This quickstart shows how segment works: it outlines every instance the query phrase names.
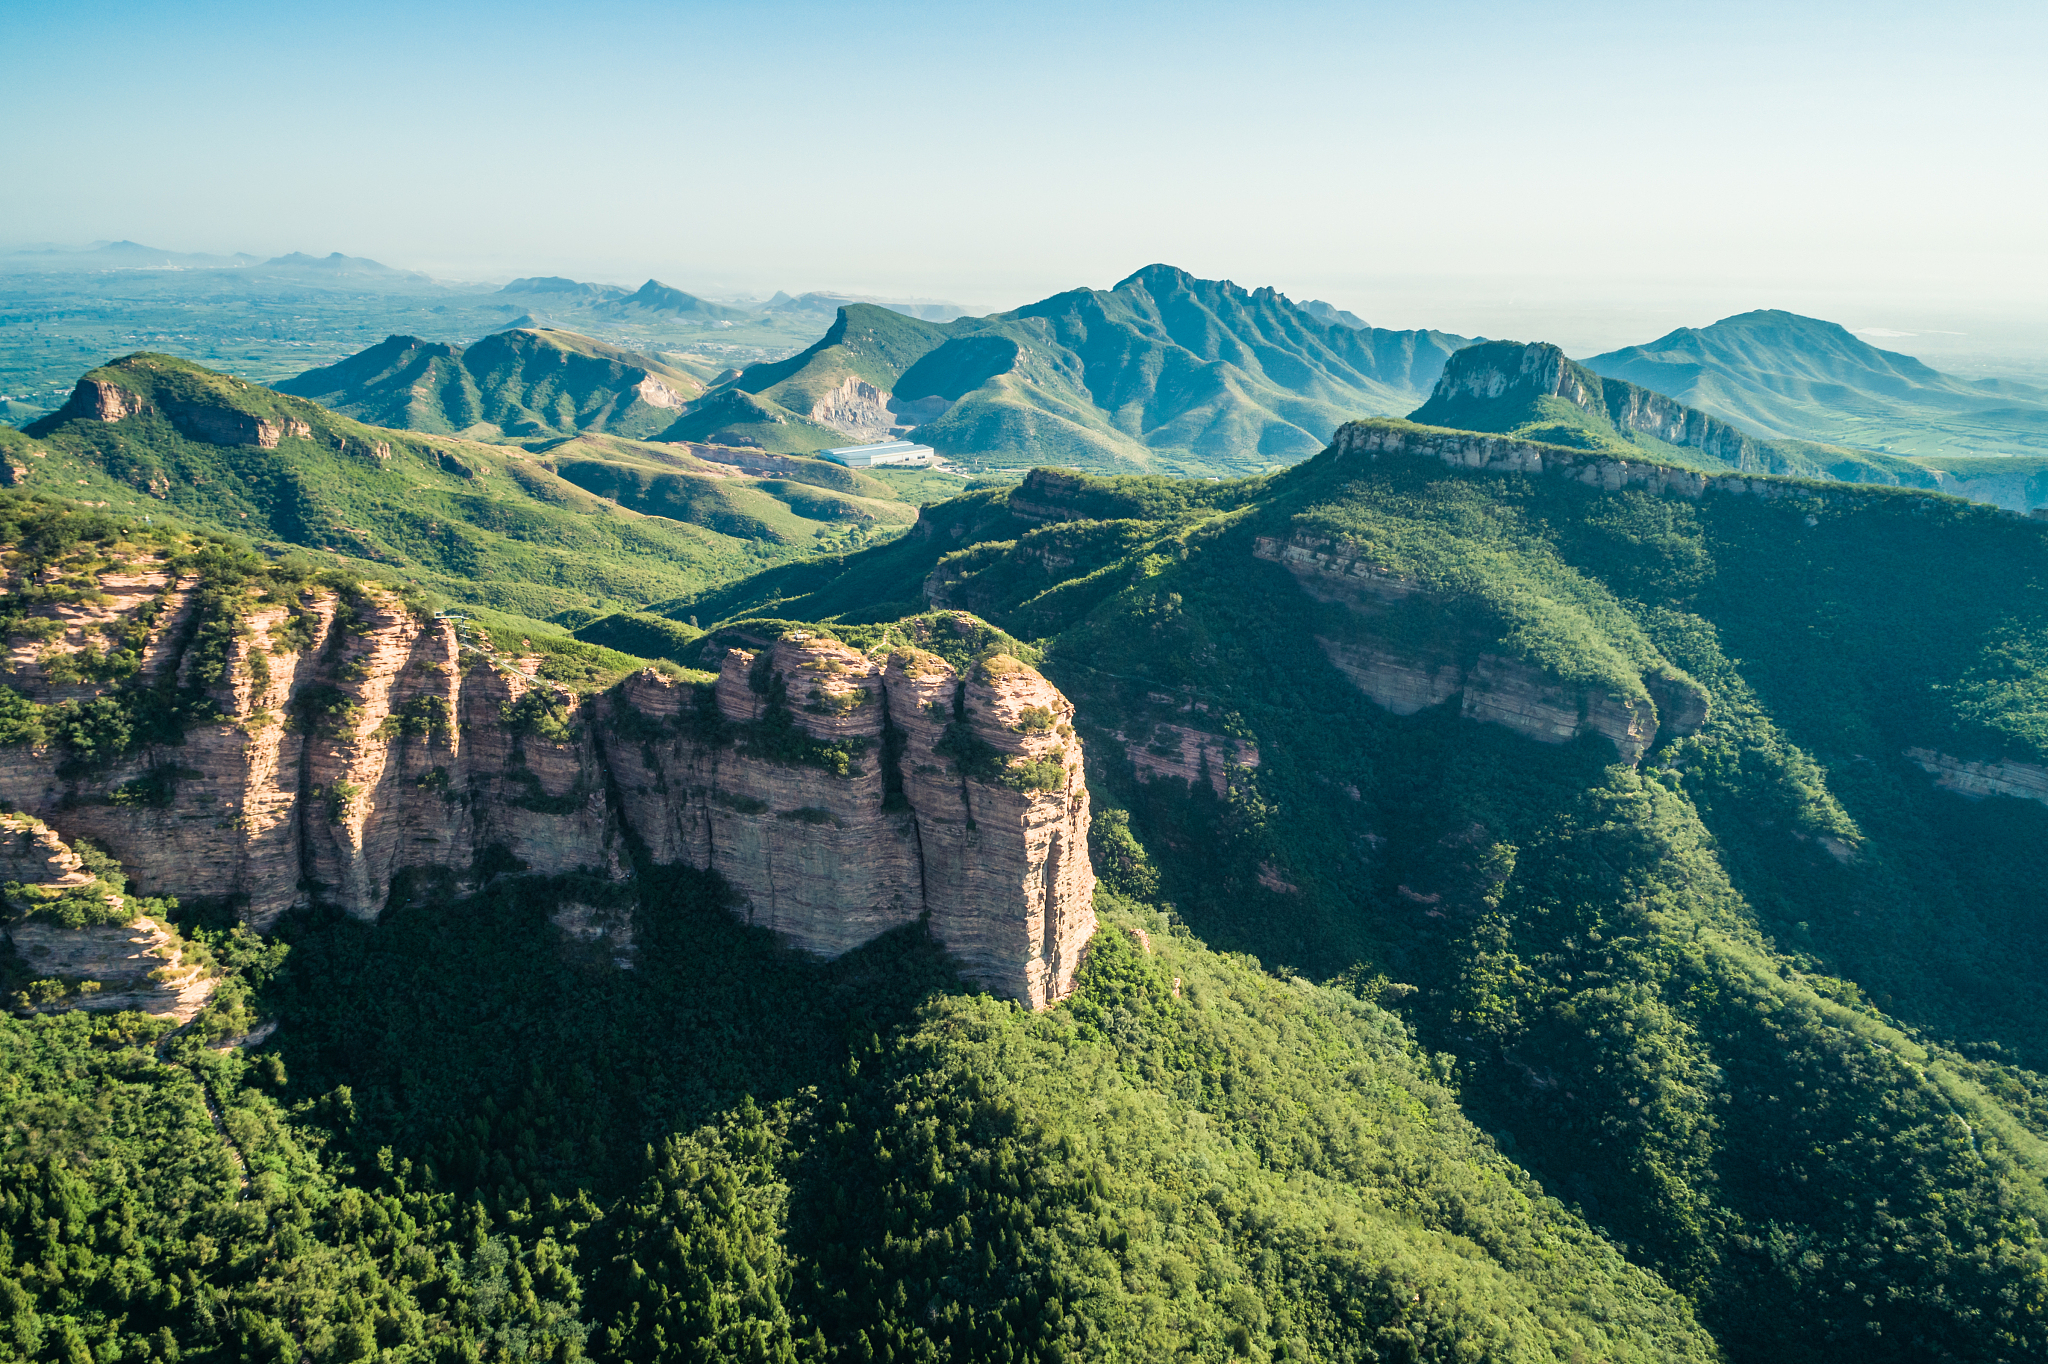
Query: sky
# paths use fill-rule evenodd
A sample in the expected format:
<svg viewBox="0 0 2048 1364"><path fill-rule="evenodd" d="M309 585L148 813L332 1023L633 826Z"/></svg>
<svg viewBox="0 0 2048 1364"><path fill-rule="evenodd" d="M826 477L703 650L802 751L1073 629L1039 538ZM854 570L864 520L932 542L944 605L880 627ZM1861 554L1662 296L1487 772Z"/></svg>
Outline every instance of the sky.
<svg viewBox="0 0 2048 1364"><path fill-rule="evenodd" d="M1375 324L1556 341L1581 354L1757 307L1782 307L1940 344L2048 347L2047 4L1725 3L972 4L657 3L63 3L17 0L7 8L8 112L0 121L0 245L130 239L181 251L346 252L463 280L553 274L633 284L650 277L712 296L828 289L1006 308L1078 284L1104 287L1154 260L1351 309Z"/></svg>

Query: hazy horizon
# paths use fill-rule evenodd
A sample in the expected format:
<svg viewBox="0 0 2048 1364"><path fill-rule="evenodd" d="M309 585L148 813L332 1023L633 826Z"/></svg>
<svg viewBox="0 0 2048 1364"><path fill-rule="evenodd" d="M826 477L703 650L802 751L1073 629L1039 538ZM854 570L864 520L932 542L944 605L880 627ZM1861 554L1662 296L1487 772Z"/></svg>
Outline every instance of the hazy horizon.
<svg viewBox="0 0 2048 1364"><path fill-rule="evenodd" d="M614 6L600 12L354 4L303 19L244 4L78 10L33 3L16 20L13 112L0 138L26 189L0 204L0 241L133 240L172 251L349 253L456 280L555 274L633 284L649 277L713 297L820 289L1005 309L1073 286L1105 287L1151 261L1345 307L1375 324L1554 341L1580 355L1756 308L1782 308L1873 330L1879 345L1934 354L2048 351L2048 271L2040 251L2048 192L2026 171L2048 125L2029 64L2048 28L2040 7L1997 4L1954 15L1901 6L1583 6L1577 9L1293 5L1256 15L1224 6L1040 7L989 13L915 4L871 6L856 25L818 4Z"/></svg>

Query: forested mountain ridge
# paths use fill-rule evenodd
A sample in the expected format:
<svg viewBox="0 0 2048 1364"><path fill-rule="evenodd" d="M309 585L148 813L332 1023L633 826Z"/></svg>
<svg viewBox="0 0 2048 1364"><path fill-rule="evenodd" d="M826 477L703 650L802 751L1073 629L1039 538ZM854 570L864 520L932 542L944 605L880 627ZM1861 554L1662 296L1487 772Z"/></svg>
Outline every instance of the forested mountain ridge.
<svg viewBox="0 0 2048 1364"><path fill-rule="evenodd" d="M2040 524L1921 492L1688 469L1653 459L1383 422L1347 426L1325 454L1276 476L1216 485L1036 472L1022 486L929 508L912 536L848 559L786 566L670 607L690 614L857 620L929 602L963 607L1041 645L1089 743L1100 820L1124 806L1162 896L1204 937L1319 978L1340 976L1403 1014L1426 1046L1453 1056L1464 1102L1537 1174L1688 1295L1734 1359L2018 1359L2047 1348L2028 1303L2048 1303L2040 1225L2048 1160L2043 893L2031 852L2048 833L2048 734L2040 724L2048 551ZM1937 589L1957 571L1997 586L1965 601Z"/></svg>
<svg viewBox="0 0 2048 1364"><path fill-rule="evenodd" d="M1270 289L1247 290L1157 264L1135 273L1110 290L1077 289L1007 313L932 324L872 305L849 305L818 344L790 359L750 367L679 421L664 438L757 443L770 450L817 448L821 435L868 440L911 431L938 450L982 463L1008 464L1053 461L1106 470L1233 471L1301 458L1320 448L1339 422L1360 412L1397 412L1428 388L1462 339L1435 332L1366 330L1319 319Z"/></svg>
<svg viewBox="0 0 2048 1364"><path fill-rule="evenodd" d="M386 675L423 694L498 669L450 645L420 668L377 644L432 617L384 588L181 538L162 563L196 581L185 637L194 661L150 670L149 632L125 629L89 662L42 658L60 615L67 658L139 560L147 493L109 478L112 429L141 451L246 463L368 430L289 398L161 369L138 378L96 371L71 417L5 448L29 490L86 470L109 515L8 495L13 657L49 676L131 670L118 718L34 689L0 700L0 764L76 797L58 816L111 829L156 817L184 838L231 838L241 811L181 805L207 744L242 762L297 723L307 754L411 751L378 788L348 770L299 791L300 836L328 844L374 807L411 811L390 866L463 860L449 832L505 805L518 839L474 839L466 874L395 876L374 928L335 910L371 906L319 885L262 940L235 925L255 902L188 902L164 912L222 983L187 1035L74 1008L0 1023L0 1280L15 1354L155 1358L947 1359L1266 1358L2021 1360L2048 1352L2046 903L2032 859L2048 830L2048 549L2041 524L1933 494L1710 468L1615 436L1566 445L1389 420L1343 424L1323 452L1279 474L1227 481L1096 477L1061 469L924 508L909 534L868 550L789 562L590 625L682 667L663 676L593 647L487 632L501 663L565 683L466 710L461 737L401 703L382 721L348 702ZM914 922L827 963L787 953L743 921L742 875L707 876L676 855L703 828L750 826L773 879L870 848L861 823L919 812L918 782L967 792L1000 762L1029 788L1053 748L1085 767L1098 929L1069 1001L1037 1015L962 987L962 969ZM303 644L228 607L288 615L332 600L314 707L201 711L212 668L281 677ZM670 498L661 447L588 434L530 456L599 507ZM819 737L862 718L874 651L915 641L936 688L859 751ZM687 817L623 821L599 865L542 859L621 809L674 807ZM970 688L1012 672L1035 666L1065 702L999 710ZM505 749L493 798L428 754L458 740ZM702 779L706 743L759 765L759 791ZM858 802L786 800L826 767L863 781ZM842 331L848 373L894 341ZM216 1052L269 1017L269 1040ZM573 757L603 723L604 762Z"/></svg>
<svg viewBox="0 0 2048 1364"><path fill-rule="evenodd" d="M1451 358L1428 401L1408 418L1427 425L1510 434L1525 439L1625 454L1638 451L1653 457L1706 467L1929 488L1940 487L1938 475L1908 460L1843 447L1757 437L1744 428L1622 379L1606 378L1571 360L1553 344L1497 341L1472 345Z"/></svg>
<svg viewBox="0 0 2048 1364"><path fill-rule="evenodd" d="M569 332L535 327L496 333L466 347L396 336L334 365L309 371L273 385L280 392L310 398L339 413L374 425L466 437L551 437L594 431L641 438L666 428L705 385L694 376L646 356Z"/></svg>
<svg viewBox="0 0 2048 1364"><path fill-rule="evenodd" d="M1778 310L1759 310L1723 319L1705 328L1680 328L1654 341L1594 356L1583 363L1594 373L1643 385L1768 437L1847 443L1896 455L1953 458L2048 453L2048 392L2003 381L1968 381L1940 372L1915 357L1874 347L1839 325Z"/></svg>
<svg viewBox="0 0 2048 1364"><path fill-rule="evenodd" d="M40 800L51 773L74 793L52 815L130 845L151 880L202 873L218 861L188 842L257 831L264 800L218 819L218 761L262 769L272 740L301 746L298 818L272 823L316 845L296 884L320 906L275 918L268 943L235 921L271 903L208 895L160 906L219 987L186 1031L138 1013L95 1014L87 979L31 982L32 1019L0 1019L0 1273L6 1357L418 1359L1062 1359L1091 1355L1306 1358L1404 1350L1526 1358L1711 1359L1713 1347L1680 1297L1561 1208L1460 1115L1444 1075L1390 1015L1346 992L1275 978L1206 950L1146 900L1152 875L1120 819L1100 831L1116 870L1096 903L1108 919L1065 1007L1043 1015L961 991L956 964L913 924L827 963L775 947L731 887L627 833L618 848L632 868L521 866L592 815L562 761L600 728L615 740L606 800L688 790L633 755L735 738L729 703L768 713L736 726L769 791L863 751L815 737L859 716L857 654L774 622L731 627L700 642L770 631L777 670L729 666L714 688L645 675L579 708L456 647L418 601L302 563L266 563L224 540L16 494L0 495L10 641L30 640L35 675L0 693L0 763L18 796ZM935 652L899 651L934 700L903 709L905 786L957 764L959 797L984 784L990 747L1036 790L1047 746L1066 746L1065 779L1079 774L1063 702L1037 706L1024 645L948 611L904 623ZM417 864L384 904L357 901L345 851L370 809L396 801L421 813L381 850ZM440 832L513 804L525 832L475 855L481 894L461 895ZM923 829L931 873L973 874L1000 838L990 788L952 856ZM70 904L12 884L0 920L9 934ZM842 811L807 807L780 816L798 842L825 840ZM502 792L480 789L456 748L505 756ZM695 708L609 707L636 689L697 691ZM401 758L378 780L329 758L375 747ZM120 627L111 655L90 643L101 620ZM951 657L973 674L947 705ZM726 789L729 817L767 805ZM428 706L460 674L460 704Z"/></svg>
<svg viewBox="0 0 2048 1364"><path fill-rule="evenodd" d="M313 551L373 573L397 574L461 602L539 623L557 618L570 627L603 612L677 594L819 546L885 535L914 520L915 511L882 482L816 461L791 461L764 478L676 450L588 432L530 450L369 426L314 403L165 356L142 353L117 360L80 378L66 406L21 431L0 430L0 477L10 486L100 502L116 512L146 515L166 511L271 548Z"/></svg>

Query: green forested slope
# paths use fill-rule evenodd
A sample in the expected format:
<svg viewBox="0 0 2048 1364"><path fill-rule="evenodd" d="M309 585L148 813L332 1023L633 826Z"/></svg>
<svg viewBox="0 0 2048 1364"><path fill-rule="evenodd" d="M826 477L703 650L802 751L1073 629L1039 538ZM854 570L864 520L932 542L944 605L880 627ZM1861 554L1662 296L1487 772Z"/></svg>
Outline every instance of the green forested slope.
<svg viewBox="0 0 2048 1364"><path fill-rule="evenodd" d="M274 384L278 391L315 400L339 413L373 425L472 438L543 438L598 430L628 437L647 437L671 425L681 404L703 392L703 383L692 375L649 357L571 332L537 327L498 332L466 347L398 335L347 359Z"/></svg>
<svg viewBox="0 0 2048 1364"><path fill-rule="evenodd" d="M882 623L937 605L975 613L1040 650L1088 745L1103 923L1075 999L1042 1016L966 993L914 929L827 964L787 954L733 920L714 878L640 864L633 882L503 880L459 903L414 886L374 925L300 914L268 946L223 929L220 907L184 906L179 927L238 973L190 1036L74 1014L0 1024L0 1358L749 1360L1434 1359L2028 1360L2048 1352L2047 888L2035 872L2048 806L1940 790L1907 749L2022 770L2048 761L2048 545L2037 523L1917 491L1758 479L1691 498L1358 450L1251 480L1099 479L1057 471L927 508L910 535L590 622L594 643L712 663L723 619ZM1523 669L1564 696L1711 703L1629 764L1597 733L1552 746L1461 715L1457 697L1401 717L1366 700L1323 642L1466 671ZM546 921L564 901L635 916L635 969L590 960ZM1390 595L1311 594L1277 556L1287 543L1343 554ZM1253 745L1258 762L1140 781L1194 734ZM591 438L540 458L618 464L663 497L661 452ZM208 1050L263 1015L281 1026L261 1050ZM825 476L805 494L859 501L866 485ZM259 571L216 547L210 572Z"/></svg>
<svg viewBox="0 0 2048 1364"><path fill-rule="evenodd" d="M189 523L238 534L272 550L299 549L432 589L450 599L534 620L581 620L605 610L668 598L818 547L864 543L914 518L913 508L892 499L886 485L864 479L853 496L784 478L762 480L712 468L678 451L590 433L532 451L367 426L319 406L164 356L142 354L89 372L71 406L20 432L0 430L6 480L14 487L86 500L129 514L173 513ZM101 384L134 410L115 422L96 419L91 408ZM658 465L667 495L613 500ZM846 471L815 474L828 482Z"/></svg>
<svg viewBox="0 0 2048 1364"><path fill-rule="evenodd" d="M817 449L817 426L853 428L832 413L832 396L851 379L871 386L893 404L890 418L949 456L977 465L1059 463L1104 470L1149 469L1197 473L1252 470L1311 455L1346 418L1405 410L1428 388L1462 339L1435 332L1360 329L1319 320L1271 289L1246 290L1226 281L1202 281L1169 266L1150 266L1107 290L1073 290L1007 313L932 324L865 303L848 305L825 337L797 357L751 367L671 427L666 439L743 439L773 450Z"/></svg>
<svg viewBox="0 0 2048 1364"><path fill-rule="evenodd" d="M1 1288L11 1315L0 1357L273 1358L751 1360L1186 1358L1713 1359L1684 1301L1539 1190L1460 1115L1438 1069L1390 1015L1343 992L1281 981L1176 934L1161 916L1105 895L1106 924L1075 1002L1049 1017L958 991L943 960L913 934L895 934L830 965L787 954L730 918L708 878L646 869L636 884L513 882L471 901L393 911L379 926L301 918L269 949L232 934L211 939L243 972L233 996L158 1054L159 1024L76 1014L0 1023ZM639 969L623 974L557 955L545 913L563 898L638 904ZM208 1051L250 988L283 1027L265 1054Z"/></svg>
<svg viewBox="0 0 2048 1364"><path fill-rule="evenodd" d="M2020 1359L2047 1349L2048 1267L2037 1219L2048 1212L2048 1000L2048 888L2033 870L2048 807L2011 797L1972 803L1937 787L1904 750L2034 765L2048 758L2048 552L2041 527L1990 509L1900 490L1788 483L1783 498L1609 492L1559 477L1467 472L1427 459L1327 455L1268 479L1213 485L1035 475L1020 488L930 508L916 535L840 563L794 566L678 604L676 612L861 618L924 587L1046 647L1045 669L1076 701L1099 795L1126 804L1168 897L1202 936L1392 1005L1454 1063L1463 1101L1547 1184L1692 1299L1724 1348L1737 1359ZM1713 703L1697 733L1667 736L1634 768L1597 736L1553 748L1460 716L1457 700L1403 719L1372 704L1328 661L1318 636L1457 661L1491 652L1570 685L1630 695L1688 677ZM1350 544L1364 561L1425 589L1376 618L1314 597L1255 544L1298 534ZM1172 726L1255 741L1258 767L1230 769L1222 798L1203 782L1139 781L1128 753L1185 751Z"/></svg>
<svg viewBox="0 0 2048 1364"><path fill-rule="evenodd" d="M1705 328L1681 328L1651 342L1595 356L1584 362L1591 371L1645 386L1766 435L1849 444L1902 456L1938 455L1947 458L2041 453L2048 448L2048 391L2009 383L1968 381L1936 370L1914 357L1874 347L1839 325L1778 310L1759 310L1722 319Z"/></svg>

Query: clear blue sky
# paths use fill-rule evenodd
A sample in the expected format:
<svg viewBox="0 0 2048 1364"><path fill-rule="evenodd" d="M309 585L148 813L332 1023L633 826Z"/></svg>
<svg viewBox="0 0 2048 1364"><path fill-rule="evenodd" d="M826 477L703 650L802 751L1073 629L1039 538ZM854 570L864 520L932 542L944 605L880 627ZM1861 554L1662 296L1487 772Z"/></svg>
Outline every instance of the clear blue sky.
<svg viewBox="0 0 2048 1364"><path fill-rule="evenodd" d="M1079 283L1103 286L1152 260L1352 307L1375 322L1515 334L1658 330L1753 306L1785 306L1871 325L1935 326L1952 317L2024 319L2047 311L2047 4L1068 4L65 4L18 0L7 8L0 244L123 238L187 250L346 251L461 278L557 273L635 283L649 275L708 292L835 287L1004 307Z"/></svg>

